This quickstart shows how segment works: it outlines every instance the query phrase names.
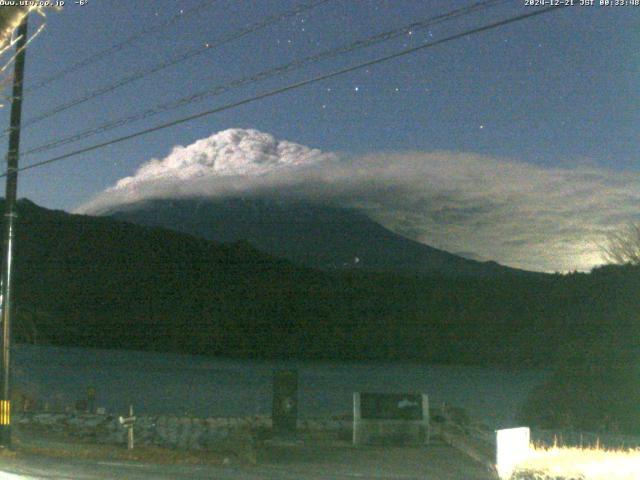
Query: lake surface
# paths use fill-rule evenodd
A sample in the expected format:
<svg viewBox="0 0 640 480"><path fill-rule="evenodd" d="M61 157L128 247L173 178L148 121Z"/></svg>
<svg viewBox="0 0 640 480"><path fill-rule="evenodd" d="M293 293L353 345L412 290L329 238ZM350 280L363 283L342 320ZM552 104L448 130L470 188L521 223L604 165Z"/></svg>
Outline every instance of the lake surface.
<svg viewBox="0 0 640 480"><path fill-rule="evenodd" d="M88 385L96 389L97 406L104 406L109 412L124 413L131 403L138 414L188 414L198 416L241 416L259 414L270 414L273 370L279 368L297 368L299 373L300 417L330 416L348 414L351 410L353 392L359 391L428 393L431 405L439 405L443 402L464 408L469 414L493 428L516 426L515 413L531 390L546 378L547 372L536 370L519 370L491 367L452 366L393 363L301 362L221 360L198 356L142 352L19 345L13 348L14 383L26 391L53 402L72 404L78 399L85 398Z"/></svg>

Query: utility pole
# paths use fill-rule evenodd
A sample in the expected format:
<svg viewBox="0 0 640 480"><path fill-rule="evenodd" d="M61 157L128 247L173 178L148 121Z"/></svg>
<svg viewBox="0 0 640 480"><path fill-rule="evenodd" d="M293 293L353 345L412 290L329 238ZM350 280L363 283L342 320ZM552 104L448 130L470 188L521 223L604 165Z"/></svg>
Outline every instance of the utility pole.
<svg viewBox="0 0 640 480"><path fill-rule="evenodd" d="M15 232L16 204L21 115L24 69L27 38L27 14L17 29L18 39L16 46L18 53L15 60L10 124L9 145L7 159L7 168L4 225L4 253L2 266L1 285L0 311L2 346L2 358L0 402L0 448L11 448L11 394L10 361L11 339L12 289L13 248Z"/></svg>

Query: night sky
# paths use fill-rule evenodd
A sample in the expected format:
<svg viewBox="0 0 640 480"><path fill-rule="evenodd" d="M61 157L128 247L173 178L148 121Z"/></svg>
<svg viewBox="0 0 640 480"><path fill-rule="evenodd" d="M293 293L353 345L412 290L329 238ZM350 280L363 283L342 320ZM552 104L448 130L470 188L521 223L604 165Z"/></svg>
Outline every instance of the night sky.
<svg viewBox="0 0 640 480"><path fill-rule="evenodd" d="M169 157L175 145L188 145L226 129L252 129L341 158L340 196L331 191L336 174L322 179L322 190L331 201L361 207L387 227L422 242L471 257L534 270L553 271L586 270L600 262L597 245L606 233L640 217L640 174L638 167L640 108L640 7L576 7L566 8L446 44L40 168L27 171L20 175L19 194L49 208L75 211L151 159ZM61 12L48 12L45 20L32 14L30 32L46 21L45 30L29 45L23 121L201 46L214 45L203 53L23 129L22 152L74 133L331 48L468 5L472 1L364 0L331 0L217 48L219 38L312 0L224 0L205 2L194 0L120 1L90 0L82 7L70 0ZM398 38L195 102L58 148L21 158L22 166L321 74L539 8L514 0L445 23L408 31ZM50 76L130 36L174 18L182 12L182 16L69 75L40 88L28 90ZM380 174L374 189L367 189L374 179L361 173L369 161ZM352 166L354 189L344 192L344 165ZM9 103L5 102L0 123L8 125Z"/></svg>

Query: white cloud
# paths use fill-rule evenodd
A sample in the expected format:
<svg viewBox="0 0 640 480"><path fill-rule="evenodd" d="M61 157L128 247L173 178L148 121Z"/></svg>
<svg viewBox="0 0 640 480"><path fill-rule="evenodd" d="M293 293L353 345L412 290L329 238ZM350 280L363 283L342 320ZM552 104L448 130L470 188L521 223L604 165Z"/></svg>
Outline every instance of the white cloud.
<svg viewBox="0 0 640 480"><path fill-rule="evenodd" d="M78 210L85 213L98 213L117 205L149 198L170 198L202 195L216 197L247 195L291 196L336 205L358 207L392 230L427 244L453 252L466 252L465 256L488 258L516 267L538 270L583 270L601 262L597 244L609 230L640 216L640 172L617 172L591 166L549 168L468 153L436 152L413 152L368 155L355 158L344 158L290 142L276 140L270 135L253 130L230 129L184 147L177 147L163 160L154 159L144 164L133 176L124 178Z"/></svg>
<svg viewBox="0 0 640 480"><path fill-rule="evenodd" d="M176 146L168 156L161 160L153 159L141 166L134 176L121 179L111 191L135 190L138 186L160 181L171 180L188 181L204 177L212 177L248 175L255 176L273 172L277 169L313 164L334 157L321 151L286 141L278 141L271 135L254 130L229 129L200 140L186 147Z"/></svg>

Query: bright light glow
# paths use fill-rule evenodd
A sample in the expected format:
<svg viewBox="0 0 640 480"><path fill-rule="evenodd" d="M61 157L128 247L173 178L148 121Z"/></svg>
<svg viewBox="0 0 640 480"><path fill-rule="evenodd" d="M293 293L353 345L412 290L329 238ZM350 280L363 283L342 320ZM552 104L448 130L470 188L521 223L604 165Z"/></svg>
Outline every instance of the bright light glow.
<svg viewBox="0 0 640 480"><path fill-rule="evenodd" d="M0 471L0 480L37 480L38 478L39 477L25 476L11 473Z"/></svg>
<svg viewBox="0 0 640 480"><path fill-rule="evenodd" d="M510 478L513 471L516 466L529 457L530 453L530 429L527 427L505 429L496 431L496 468L500 477L504 479Z"/></svg>
<svg viewBox="0 0 640 480"><path fill-rule="evenodd" d="M34 11L44 17L46 16L43 8L32 6L24 10L18 10L13 17L4 30L0 31L0 58L13 47L20 37L13 37L16 30L26 15ZM0 73L4 74L5 70L12 64L20 51L15 51L12 56L5 61L0 61ZM46 24L42 23L38 29L27 40L23 48L26 48L43 30ZM6 75L0 78L0 91L2 91L12 78ZM1 109L5 104L0 104Z"/></svg>
<svg viewBox="0 0 640 480"><path fill-rule="evenodd" d="M607 450L600 448L580 448L558 447L547 448L541 447L532 447L528 458L517 464L516 471L526 471L541 472L562 478L582 478L586 480L636 480L640 478L640 449L628 450Z"/></svg>
<svg viewBox="0 0 640 480"><path fill-rule="evenodd" d="M36 32L29 37L26 42L24 46L20 50L15 52L13 56L0 68L0 72L4 72L13 62L17 56L22 50L26 49L29 44L42 32L46 24L42 24L36 31ZM19 37L11 41L11 46L17 41Z"/></svg>

